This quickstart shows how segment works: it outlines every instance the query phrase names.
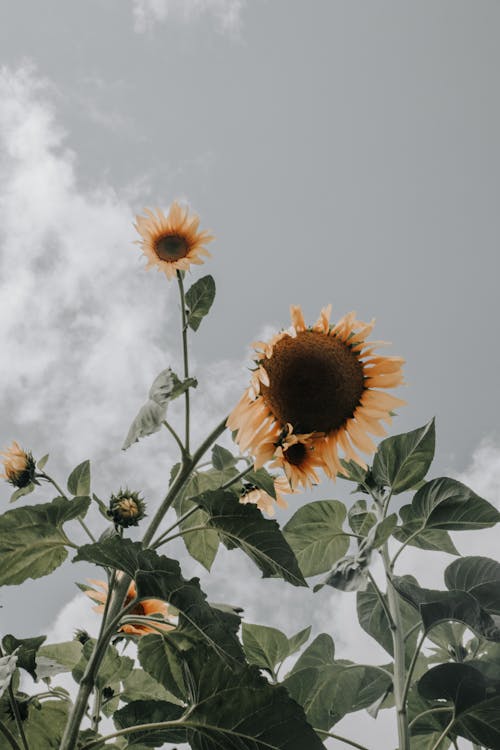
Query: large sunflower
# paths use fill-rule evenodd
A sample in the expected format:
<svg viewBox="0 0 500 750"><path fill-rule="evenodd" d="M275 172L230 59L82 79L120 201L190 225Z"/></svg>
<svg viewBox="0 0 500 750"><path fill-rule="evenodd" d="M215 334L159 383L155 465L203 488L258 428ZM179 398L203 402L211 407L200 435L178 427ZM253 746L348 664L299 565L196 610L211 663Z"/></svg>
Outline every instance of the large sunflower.
<svg viewBox="0 0 500 750"><path fill-rule="evenodd" d="M164 272L169 280L175 277L177 271L188 270L191 264L203 264L202 256L210 257L210 252L203 246L215 238L207 231L198 231L200 218L195 214L190 214L188 208L180 206L178 202L174 201L171 206L167 217L158 207L155 212L148 209L144 210L146 216L137 215L135 226L142 239L137 241L141 246L144 254L148 260L146 269L156 266L157 270Z"/></svg>
<svg viewBox="0 0 500 750"><path fill-rule="evenodd" d="M330 324L331 305L322 309L319 319L312 327L306 327L300 306L291 306L291 327L273 336L269 342L255 342L255 367L250 385L228 418L228 428L237 431L236 440L242 450L247 450L254 456L256 469L268 461L284 470L293 489L300 485L306 488L318 481L317 469L322 468L328 477L335 478L342 469L339 453L362 466L366 465L357 450L370 455L377 448L370 435L382 436L386 433L381 421L390 423L393 409L404 404L403 400L377 389L394 387L403 383L402 366L404 360L400 357L376 355L374 350L386 342L366 342L375 324L356 320L355 313L351 312L334 325Z"/></svg>

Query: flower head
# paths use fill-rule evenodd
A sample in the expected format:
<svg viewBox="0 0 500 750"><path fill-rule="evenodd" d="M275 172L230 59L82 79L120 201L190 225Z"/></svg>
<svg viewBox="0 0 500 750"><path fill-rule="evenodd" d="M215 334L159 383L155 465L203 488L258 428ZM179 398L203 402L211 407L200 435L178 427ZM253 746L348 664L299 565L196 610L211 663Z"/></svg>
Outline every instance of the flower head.
<svg viewBox="0 0 500 750"><path fill-rule="evenodd" d="M116 526L124 528L138 525L139 521L145 517L145 502L140 496L138 492L133 492L127 489L121 490L115 495L111 495L108 514L113 520Z"/></svg>
<svg viewBox="0 0 500 750"><path fill-rule="evenodd" d="M282 508L287 508L288 504L282 495L293 493L287 477L277 477L274 481L275 499L269 494L262 489L255 486L249 483L244 483L244 489L238 501L242 504L254 504L263 512L270 516L274 516L275 512L274 503Z"/></svg>
<svg viewBox="0 0 500 750"><path fill-rule="evenodd" d="M13 485L19 488L27 487L35 478L35 472L36 468L35 461L31 453L22 449L15 440L7 450L0 452L0 455L5 456L2 460L4 467L4 473L0 476L5 479Z"/></svg>
<svg viewBox="0 0 500 750"><path fill-rule="evenodd" d="M198 231L199 223L199 217L195 214L189 214L189 210L180 206L178 202L174 201L171 206L167 217L158 207L155 212L145 208L145 216L138 215L134 225L142 239L137 241L148 260L146 268L150 268L156 266L157 270L164 272L169 280L175 277L177 271L187 271L191 264L203 264L202 256L211 257L204 245L215 239L208 231Z"/></svg>
<svg viewBox="0 0 500 750"><path fill-rule="evenodd" d="M366 466L358 451L369 454L375 451L376 446L369 434L380 436L386 434L381 422L391 423L392 410L406 402L378 389L392 388L403 383L402 368L403 358L377 355L373 351L385 342L366 342L375 324L359 322L351 312L334 325L330 324L331 305L323 309L317 322L307 328L300 306L291 306L292 327L273 336L269 342L255 342L255 366L250 385L228 418L228 428L237 431L236 440L242 450L247 450L254 456L256 468L269 461L276 467L283 469L293 488L318 483L317 469L321 468L331 479L343 472L339 451L348 459Z"/></svg>
<svg viewBox="0 0 500 750"><path fill-rule="evenodd" d="M159 615L165 620L171 615L167 603L157 599L148 599L140 601L129 613L129 616L137 615L143 617ZM171 630L175 628L174 624L154 618L155 622L154 627L140 622L136 624L132 623L127 623L120 626L119 631L127 634L141 636L148 633L154 633L159 630ZM108 595L108 586L106 582L100 580L88 579L90 583L103 590L101 591L89 588L84 593L98 605L93 610L99 613L103 613ZM134 600L137 595L137 591L134 581L131 581L124 604L125 606Z"/></svg>

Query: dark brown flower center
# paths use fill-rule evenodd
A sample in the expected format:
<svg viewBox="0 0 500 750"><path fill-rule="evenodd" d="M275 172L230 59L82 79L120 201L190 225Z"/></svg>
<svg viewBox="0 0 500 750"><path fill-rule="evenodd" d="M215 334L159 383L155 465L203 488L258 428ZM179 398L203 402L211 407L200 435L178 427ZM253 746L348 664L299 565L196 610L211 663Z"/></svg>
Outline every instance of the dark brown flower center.
<svg viewBox="0 0 500 750"><path fill-rule="evenodd" d="M287 449L283 453L286 460L289 464L296 466L300 466L304 460L306 456L307 451L306 446L302 443L297 443L292 445Z"/></svg>
<svg viewBox="0 0 500 750"><path fill-rule="evenodd" d="M156 253L160 259L172 262L186 256L188 249L188 245L186 240L184 237L176 235L168 235L160 238L156 241L155 248Z"/></svg>
<svg viewBox="0 0 500 750"><path fill-rule="evenodd" d="M295 433L329 432L337 428L353 415L364 390L364 378L362 365L353 351L338 338L314 331L302 331L294 338L286 335L275 345L270 359L263 362L271 383L268 387L261 385L264 399L277 419L284 424L291 423ZM298 449L299 445L288 448L287 455L293 448Z"/></svg>

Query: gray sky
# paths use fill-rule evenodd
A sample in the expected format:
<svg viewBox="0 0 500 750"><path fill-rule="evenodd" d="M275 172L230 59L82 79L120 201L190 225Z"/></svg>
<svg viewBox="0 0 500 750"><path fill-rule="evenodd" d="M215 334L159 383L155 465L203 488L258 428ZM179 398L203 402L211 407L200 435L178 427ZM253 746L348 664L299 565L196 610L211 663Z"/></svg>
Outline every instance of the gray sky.
<svg viewBox="0 0 500 750"><path fill-rule="evenodd" d="M151 438L121 454L120 444L156 373L169 364L180 369L175 291L159 273L144 273L132 226L134 214L150 204L166 209L173 198L186 198L216 235L212 259L201 271L214 274L219 292L212 313L192 341L194 368L205 395L195 398L196 434L200 436L232 406L245 382L244 364L250 342L267 331L288 325L288 305L303 304L307 320L314 323L321 307L332 301L334 318L354 308L362 319L378 318L374 336L394 342L389 353L405 355L408 386L398 394L409 401L393 426L397 432L415 428L437 415L438 449L433 474L464 475L492 502L499 502L500 457L496 286L498 278L500 111L498 86L500 5L490 0L376 0L370 3L334 0L89 0L78 2L21 0L0 3L0 376L2 399L1 445L16 439L39 455L51 451L50 470L61 479L82 459L92 458L96 490L104 496L126 483L143 489L152 504L161 496L175 452L164 435ZM322 612L312 615L312 594L278 586L285 604L276 612L266 605L277 583L264 580L236 552L221 556L207 585L212 595L244 605L249 620L280 626L290 634L313 619L316 630L332 625L340 657L360 653L358 640L349 641L353 612L351 596L315 595ZM81 600L72 601L72 617L60 610L75 594L73 581L96 571L67 564L51 578L2 591L4 630L27 636L46 631L69 634L83 612ZM313 496L349 500L347 485L325 483ZM245 597L227 574L228 561L246 576ZM457 537L459 550L478 553L479 537ZM407 563L420 566L424 580L429 563L408 553ZM186 559L185 572L200 574L198 566Z"/></svg>

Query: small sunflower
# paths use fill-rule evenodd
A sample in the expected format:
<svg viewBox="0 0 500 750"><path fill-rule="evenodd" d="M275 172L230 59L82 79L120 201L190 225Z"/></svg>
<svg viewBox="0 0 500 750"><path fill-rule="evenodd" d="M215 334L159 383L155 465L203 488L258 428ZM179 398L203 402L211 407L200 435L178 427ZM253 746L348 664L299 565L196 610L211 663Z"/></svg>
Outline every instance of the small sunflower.
<svg viewBox="0 0 500 750"><path fill-rule="evenodd" d="M250 385L228 418L227 426L237 432L236 440L242 451L248 450L254 457L256 469L269 461L284 471L293 489L301 485L306 489L318 481L317 469L321 468L331 479L343 472L339 452L365 468L365 463L357 451L370 454L377 448L370 435L382 436L386 434L381 422L391 423L392 410L406 402L378 389L395 387L403 383L402 367L404 360L400 357L376 355L374 350L386 342L366 342L375 324L357 320L353 311L334 325L330 324L331 305L322 309L319 319L312 327L307 327L300 306L291 306L291 327L273 336L269 342L255 342L256 359Z"/></svg>
<svg viewBox="0 0 500 750"><path fill-rule="evenodd" d="M4 472L0 477L5 479L13 485L19 488L24 488L31 484L35 478L36 464L31 452L23 450L17 442L13 441L12 445L6 450L0 452L0 455L5 456L2 460L4 467Z"/></svg>
<svg viewBox="0 0 500 750"><path fill-rule="evenodd" d="M160 615L166 620L171 615L167 603L157 599L147 599L139 602L129 613L130 616L137 615L143 617L147 616ZM155 624L154 628L142 623L133 624L131 623L123 624L118 631L131 635L141 636L150 633L155 633L159 629L167 631L175 628L174 624L158 620ZM98 605L93 610L99 613L103 613L108 595L108 586L106 582L100 580L88 579L90 583L103 590L100 591L90 588L85 591L85 594ZM126 605L136 598L137 594L135 583L132 581L129 587L124 604Z"/></svg>
<svg viewBox="0 0 500 750"><path fill-rule="evenodd" d="M263 512L270 516L274 516L275 512L274 503L282 508L287 508L288 504L282 495L293 493L287 477L277 477L274 481L274 487L276 499L263 490L249 483L244 483L244 489L238 501L242 504L254 504Z"/></svg>
<svg viewBox="0 0 500 750"><path fill-rule="evenodd" d="M200 218L195 214L190 214L188 208L182 207L178 202L174 201L171 206L167 217L158 207L155 212L148 209L143 210L147 216L137 215L134 226L142 239L137 241L148 260L146 269L156 266L158 271L163 271L169 280L175 277L177 271L187 271L191 264L201 265L204 261L202 257L211 257L204 245L215 238L207 231L198 231Z"/></svg>
<svg viewBox="0 0 500 750"><path fill-rule="evenodd" d="M108 515L112 518L115 525L124 528L135 526L146 516L145 509L146 508L144 500L138 492L133 492L126 488L125 490L120 489L116 495L111 495L109 506Z"/></svg>

